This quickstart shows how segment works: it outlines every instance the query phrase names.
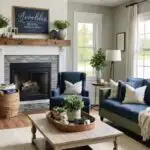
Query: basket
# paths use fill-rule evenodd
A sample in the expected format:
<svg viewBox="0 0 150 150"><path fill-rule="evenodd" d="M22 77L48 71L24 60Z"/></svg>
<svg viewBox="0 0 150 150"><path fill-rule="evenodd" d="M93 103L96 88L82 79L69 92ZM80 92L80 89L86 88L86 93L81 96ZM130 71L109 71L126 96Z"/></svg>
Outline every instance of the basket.
<svg viewBox="0 0 150 150"><path fill-rule="evenodd" d="M15 92L17 93L7 94L0 95L0 118L8 118L13 117L18 115L18 111L20 106L20 99L19 92Z"/></svg>
<svg viewBox="0 0 150 150"><path fill-rule="evenodd" d="M64 132L80 132L84 131L91 130L95 127L95 118L84 112L82 112L82 116L84 116L88 118L91 122L90 124L84 125L67 125L63 124L56 120L52 118L51 119L50 112L46 114L46 117L49 123L53 124L55 127Z"/></svg>

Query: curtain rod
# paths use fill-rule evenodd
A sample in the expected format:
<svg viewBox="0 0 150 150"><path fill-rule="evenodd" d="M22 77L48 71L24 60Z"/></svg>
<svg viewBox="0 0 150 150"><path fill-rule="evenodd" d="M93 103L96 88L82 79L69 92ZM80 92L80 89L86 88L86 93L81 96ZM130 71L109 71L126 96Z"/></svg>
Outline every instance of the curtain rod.
<svg viewBox="0 0 150 150"><path fill-rule="evenodd" d="M141 0L143 1L135 2L134 2L128 5L126 5L126 8L132 6L142 3L147 1L149 0Z"/></svg>

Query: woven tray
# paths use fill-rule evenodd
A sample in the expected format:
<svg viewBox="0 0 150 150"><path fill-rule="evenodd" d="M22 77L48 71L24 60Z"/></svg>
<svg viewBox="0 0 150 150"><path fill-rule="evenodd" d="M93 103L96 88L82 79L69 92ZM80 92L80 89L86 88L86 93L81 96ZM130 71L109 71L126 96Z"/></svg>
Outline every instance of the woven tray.
<svg viewBox="0 0 150 150"><path fill-rule="evenodd" d="M95 126L95 118L84 112L82 112L82 117L85 117L91 121L91 123L87 125L65 125L56 120L52 118L51 119L50 112L46 115L48 122L49 120L49 123L53 124L55 127L64 132L80 132L90 130L94 128Z"/></svg>

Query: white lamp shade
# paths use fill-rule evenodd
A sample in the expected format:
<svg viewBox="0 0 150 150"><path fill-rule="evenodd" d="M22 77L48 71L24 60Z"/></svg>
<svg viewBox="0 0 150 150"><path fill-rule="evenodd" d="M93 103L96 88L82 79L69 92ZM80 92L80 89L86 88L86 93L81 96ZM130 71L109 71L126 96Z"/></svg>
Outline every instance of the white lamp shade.
<svg viewBox="0 0 150 150"><path fill-rule="evenodd" d="M115 61L113 62L117 61L121 61L121 51L119 50L107 50L106 53L106 60L109 61Z"/></svg>

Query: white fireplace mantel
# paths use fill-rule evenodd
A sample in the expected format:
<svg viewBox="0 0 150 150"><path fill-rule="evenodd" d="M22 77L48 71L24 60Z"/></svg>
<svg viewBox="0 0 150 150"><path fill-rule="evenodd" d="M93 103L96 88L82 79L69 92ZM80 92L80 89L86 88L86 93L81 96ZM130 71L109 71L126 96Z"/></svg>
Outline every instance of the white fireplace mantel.
<svg viewBox="0 0 150 150"><path fill-rule="evenodd" d="M45 46L0 46L0 71L1 69L0 78L0 83L4 83L4 79L5 75L4 70L4 61L5 55L59 55L59 71L66 71L66 52L65 48L61 47Z"/></svg>

